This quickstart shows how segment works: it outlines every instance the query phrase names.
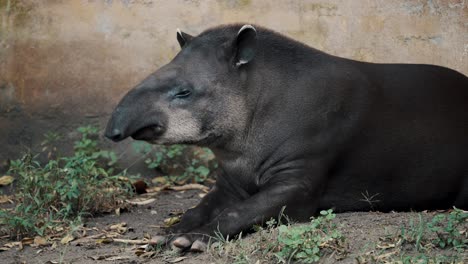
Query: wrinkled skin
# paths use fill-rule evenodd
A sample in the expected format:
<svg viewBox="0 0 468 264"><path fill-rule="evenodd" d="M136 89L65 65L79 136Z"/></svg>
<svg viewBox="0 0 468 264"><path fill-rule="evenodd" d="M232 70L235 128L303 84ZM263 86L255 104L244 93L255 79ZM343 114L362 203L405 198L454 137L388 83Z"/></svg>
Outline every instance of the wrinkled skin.
<svg viewBox="0 0 468 264"><path fill-rule="evenodd" d="M269 30L254 26L230 25L211 29L195 37L179 31L176 37L182 49L172 61L149 76L126 95L114 111L107 127L106 136L116 142L131 137L157 144L187 143L211 147L220 163L216 185L195 208L188 210L169 235L156 238L158 243L168 243L184 250L203 251L208 238L218 232L224 236L237 234L278 215L281 210L292 219L304 221L321 209L333 208L338 211L445 209L454 206L467 209L468 196L468 78L458 72L438 66L401 64L372 64L331 56Z"/></svg>

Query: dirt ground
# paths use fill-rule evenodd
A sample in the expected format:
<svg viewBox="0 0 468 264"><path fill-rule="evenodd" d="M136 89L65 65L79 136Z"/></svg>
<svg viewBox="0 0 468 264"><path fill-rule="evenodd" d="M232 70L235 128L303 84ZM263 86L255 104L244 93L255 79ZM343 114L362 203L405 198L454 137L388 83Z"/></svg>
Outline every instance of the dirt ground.
<svg viewBox="0 0 468 264"><path fill-rule="evenodd" d="M26 246L20 251L17 247L7 251L0 252L0 263L132 263L234 263L236 259L220 258L211 253L194 254L190 253L183 256L171 254L165 254L146 258L135 254L137 246L118 243L107 243L96 240L81 243L73 241L67 246L60 245L55 248L50 246L46 247L36 247ZM155 201L149 204L132 207L128 212L123 212L119 215L111 214L89 219L87 226L90 230L94 227L98 230L104 230L114 224L125 222L128 230L118 238L125 239L142 239L148 235L156 235L164 220L170 217L171 213L183 211L197 204L200 198L200 191L192 190L183 192L169 191L163 191L155 197ZM375 253L375 246L383 236L399 232L400 226L407 226L411 219L417 219L419 213L401 213L358 212L338 214L336 220L346 239L348 253L344 259L338 260L332 254L321 258L321 263L357 263L356 257L371 252ZM243 239L246 244L255 243L255 233ZM267 261L257 260L253 256L250 263L275 263L271 259ZM466 253L461 253L464 259L461 263L468 263L468 257ZM422 213L424 217L430 218L435 213ZM10 242L4 238L0 240L0 245ZM86 236L94 235L91 230Z"/></svg>

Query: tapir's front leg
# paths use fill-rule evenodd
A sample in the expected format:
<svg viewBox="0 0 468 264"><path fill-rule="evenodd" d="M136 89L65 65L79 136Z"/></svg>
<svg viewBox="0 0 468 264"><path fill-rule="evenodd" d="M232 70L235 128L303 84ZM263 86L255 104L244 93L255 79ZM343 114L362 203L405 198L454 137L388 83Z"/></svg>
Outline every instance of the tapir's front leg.
<svg viewBox="0 0 468 264"><path fill-rule="evenodd" d="M176 236L185 233L189 232L204 225L209 222L226 208L231 206L239 201L239 199L227 193L221 188L214 186L210 191L200 202L197 206L193 208L186 211L182 217L180 223L168 229L168 233Z"/></svg>
<svg viewBox="0 0 468 264"><path fill-rule="evenodd" d="M308 184L295 175L282 175L274 178L276 179L265 186L256 194L247 199L234 204L226 208L219 214L206 224L187 233L178 237L174 237L171 242L173 245L182 249L190 249L194 251L203 250L203 244L217 232L224 236L237 234L252 227L254 225L263 223L273 217L277 217L281 211L282 207L286 206L285 214L297 220L303 220L313 215L317 208L318 204L318 184L313 188Z"/></svg>

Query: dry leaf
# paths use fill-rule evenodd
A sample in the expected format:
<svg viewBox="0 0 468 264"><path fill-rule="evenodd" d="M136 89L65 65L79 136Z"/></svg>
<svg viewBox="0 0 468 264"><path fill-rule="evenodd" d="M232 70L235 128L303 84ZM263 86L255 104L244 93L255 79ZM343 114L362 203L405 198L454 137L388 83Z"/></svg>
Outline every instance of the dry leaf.
<svg viewBox="0 0 468 264"><path fill-rule="evenodd" d="M131 256L116 256L112 257L106 258L103 260L109 261L113 261L122 260L131 259Z"/></svg>
<svg viewBox="0 0 468 264"><path fill-rule="evenodd" d="M36 236L34 239L34 244L37 246L44 246L49 245L49 243L45 238L40 236Z"/></svg>
<svg viewBox="0 0 468 264"><path fill-rule="evenodd" d="M117 255L102 255L100 256L90 256L90 258L96 261L97 260L104 260L111 257L115 257Z"/></svg>
<svg viewBox="0 0 468 264"><path fill-rule="evenodd" d="M116 210L115 208L115 214L118 216L120 216L121 208L117 208Z"/></svg>
<svg viewBox="0 0 468 264"><path fill-rule="evenodd" d="M104 237L106 238L103 238L96 240L96 243L101 244L108 244L113 242L115 240L109 237Z"/></svg>
<svg viewBox="0 0 468 264"><path fill-rule="evenodd" d="M382 260L388 258L393 255L397 254L400 252L397 250L395 251L394 251L382 254L377 256L376 259L377 260Z"/></svg>
<svg viewBox="0 0 468 264"><path fill-rule="evenodd" d="M102 191L108 193L112 193L120 191L120 189L115 187L110 187L106 188L103 188Z"/></svg>
<svg viewBox="0 0 468 264"><path fill-rule="evenodd" d="M111 230L114 230L121 234L125 233L127 230L127 224L124 222L121 223L112 225L108 228Z"/></svg>
<svg viewBox="0 0 468 264"><path fill-rule="evenodd" d="M139 255L139 257L146 258L152 258L156 255L156 251L150 251L148 252L144 252L143 254Z"/></svg>
<svg viewBox="0 0 468 264"><path fill-rule="evenodd" d="M176 185L181 186L186 184L189 179L188 178L175 182Z"/></svg>
<svg viewBox="0 0 468 264"><path fill-rule="evenodd" d="M153 187L149 188L146 189L147 193L157 193L161 191L166 189L172 185L167 184L162 186L157 187Z"/></svg>
<svg viewBox="0 0 468 264"><path fill-rule="evenodd" d="M176 216L175 217L171 217L164 220L165 225L168 227L169 227L179 222L180 222L180 217Z"/></svg>
<svg viewBox="0 0 468 264"><path fill-rule="evenodd" d="M216 180L209 178L208 178L204 181L207 183L211 184L215 184L216 182Z"/></svg>
<svg viewBox="0 0 468 264"><path fill-rule="evenodd" d="M122 176L118 176L117 178L122 181L127 182L129 181L129 178Z"/></svg>
<svg viewBox="0 0 468 264"><path fill-rule="evenodd" d="M179 257L172 260L168 260L169 263L176 263L181 261L189 257L183 256L181 257Z"/></svg>
<svg viewBox="0 0 468 264"><path fill-rule="evenodd" d="M3 247L10 248L16 247L16 246L20 247L21 246L21 242L10 242L12 243L8 243L3 246Z"/></svg>
<svg viewBox="0 0 468 264"><path fill-rule="evenodd" d="M145 252L146 254L146 246L144 247L140 247L136 249L135 254L138 256L142 256Z"/></svg>
<svg viewBox="0 0 468 264"><path fill-rule="evenodd" d="M154 177L156 178L152 179L152 183L158 185L158 184L161 185L165 185L167 183L167 179L165 177L159 176L161 177Z"/></svg>
<svg viewBox="0 0 468 264"><path fill-rule="evenodd" d="M122 228L127 226L128 225L124 222L122 222L120 223L111 225L109 228L111 230L118 230Z"/></svg>
<svg viewBox="0 0 468 264"><path fill-rule="evenodd" d="M377 248L382 249L388 249L396 247L396 245L394 244L385 244L381 245L379 244L378 243Z"/></svg>
<svg viewBox="0 0 468 264"><path fill-rule="evenodd" d="M0 186L3 186L11 184L14 180L15 179L11 176L7 175L0 177Z"/></svg>
<svg viewBox="0 0 468 264"><path fill-rule="evenodd" d="M170 211L169 214L171 216L180 216L184 214L184 211L182 210L172 210L174 211Z"/></svg>
<svg viewBox="0 0 468 264"><path fill-rule="evenodd" d="M21 241L21 245L30 245L34 243L34 239L32 238L23 238Z"/></svg>
<svg viewBox="0 0 468 264"><path fill-rule="evenodd" d="M143 235L143 236L145 239L149 239L149 241L152 237L150 234L145 232Z"/></svg>
<svg viewBox="0 0 468 264"><path fill-rule="evenodd" d="M12 199L11 201L11 196L5 195L0 195L0 204L5 203L13 203Z"/></svg>
<svg viewBox="0 0 468 264"><path fill-rule="evenodd" d="M66 236L61 239L61 244L68 244L69 242L74 240L75 239L73 235L71 234L67 234Z"/></svg>

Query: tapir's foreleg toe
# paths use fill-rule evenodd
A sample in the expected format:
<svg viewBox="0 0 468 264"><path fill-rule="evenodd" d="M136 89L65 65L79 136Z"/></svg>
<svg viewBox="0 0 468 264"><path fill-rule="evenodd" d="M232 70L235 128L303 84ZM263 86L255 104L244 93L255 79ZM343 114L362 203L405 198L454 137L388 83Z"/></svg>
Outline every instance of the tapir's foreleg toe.
<svg viewBox="0 0 468 264"><path fill-rule="evenodd" d="M222 190L215 186L201 201L197 206L186 211L182 217L180 222L166 230L166 235L162 236L155 236L152 241L153 244L174 247L184 251L188 250L196 252L200 252L205 250L208 241L213 232L205 232L200 229L208 223L212 222L217 216L227 208L239 202L238 198L229 196Z"/></svg>
<svg viewBox="0 0 468 264"><path fill-rule="evenodd" d="M189 233L183 234L175 234L163 236L156 236L152 238L151 244L160 246L167 247L181 251L202 252L206 251L207 245L211 237L205 234Z"/></svg>

